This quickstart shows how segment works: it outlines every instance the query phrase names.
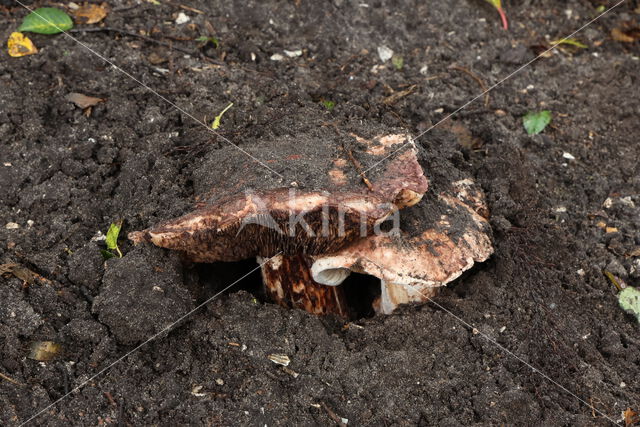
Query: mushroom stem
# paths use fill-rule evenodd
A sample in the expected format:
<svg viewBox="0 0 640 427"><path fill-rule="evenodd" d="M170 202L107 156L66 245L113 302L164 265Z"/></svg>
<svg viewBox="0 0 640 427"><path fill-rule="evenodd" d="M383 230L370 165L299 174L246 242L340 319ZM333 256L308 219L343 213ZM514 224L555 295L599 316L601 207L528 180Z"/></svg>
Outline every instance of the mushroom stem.
<svg viewBox="0 0 640 427"><path fill-rule="evenodd" d="M262 266L261 270L267 296L273 301L284 307L302 309L314 314L322 315L333 314L345 318L349 318L349 313L344 292L342 286L330 286L322 285L313 280L310 267L313 262L310 257L300 254L292 256L278 255L265 262L265 260L258 256L258 261Z"/></svg>

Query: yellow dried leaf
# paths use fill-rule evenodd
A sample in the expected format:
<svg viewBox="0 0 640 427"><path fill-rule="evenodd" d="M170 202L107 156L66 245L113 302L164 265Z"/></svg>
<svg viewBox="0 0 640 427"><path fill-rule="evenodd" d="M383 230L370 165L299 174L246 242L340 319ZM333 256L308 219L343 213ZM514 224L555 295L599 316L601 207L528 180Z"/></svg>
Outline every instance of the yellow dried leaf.
<svg viewBox="0 0 640 427"><path fill-rule="evenodd" d="M99 22L103 20L107 15L107 11L106 4L102 3L101 5L84 3L86 4L79 7L74 13L76 20L81 23L88 24L94 24Z"/></svg>
<svg viewBox="0 0 640 427"><path fill-rule="evenodd" d="M38 51L30 39L19 32L12 32L8 40L8 52L10 56L15 57L20 57L37 53Z"/></svg>

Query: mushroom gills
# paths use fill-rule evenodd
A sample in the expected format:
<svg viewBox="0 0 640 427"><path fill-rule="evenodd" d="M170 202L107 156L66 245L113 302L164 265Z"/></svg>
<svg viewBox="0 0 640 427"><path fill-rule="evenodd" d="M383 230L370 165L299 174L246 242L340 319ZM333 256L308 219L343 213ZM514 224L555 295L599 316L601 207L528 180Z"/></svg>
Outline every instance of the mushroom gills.
<svg viewBox="0 0 640 427"><path fill-rule="evenodd" d="M334 314L343 318L349 318L350 314L343 287L339 285L349 274L349 269L346 275L333 286L328 286L318 283L313 279L310 266L314 262L309 256L301 254L291 256L279 255L269 258L257 257L257 261L261 266L262 277L267 297L282 306L290 308L299 308L311 313L321 315Z"/></svg>

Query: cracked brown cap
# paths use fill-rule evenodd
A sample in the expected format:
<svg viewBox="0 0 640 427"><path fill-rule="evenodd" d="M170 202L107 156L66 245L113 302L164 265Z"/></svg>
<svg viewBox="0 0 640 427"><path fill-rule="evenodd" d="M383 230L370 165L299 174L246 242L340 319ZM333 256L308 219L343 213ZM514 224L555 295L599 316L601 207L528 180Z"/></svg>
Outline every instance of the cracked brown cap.
<svg viewBox="0 0 640 427"><path fill-rule="evenodd" d="M279 253L286 255L304 254L317 255L335 252L361 237L371 235L376 227L396 210L417 203L426 191L428 184L418 160L416 147L406 134L394 133L367 138L348 133L337 132L329 125L295 136L284 136L268 141L258 142L251 151L251 155L262 160L272 169L286 177L288 182L269 176L269 171L235 148L228 145L209 154L194 174L194 181L204 205L192 212L143 231L130 233L129 238L136 243L149 242L161 247L183 251L194 262L233 261L259 256L269 257ZM399 153L366 174L362 173L365 168L382 160L404 145Z"/></svg>
<svg viewBox="0 0 640 427"><path fill-rule="evenodd" d="M315 256L311 267L312 277L318 283L328 285L339 285L352 271L377 276L381 281L381 295L374 305L377 312L388 314L401 304L413 302L424 302L435 295L435 289L452 281L478 262L486 260L493 252L490 227L485 217L487 210L482 191L471 179L462 179L446 185L437 193L428 193L419 204L402 211L400 231L386 235L376 235L362 238L335 253Z"/></svg>

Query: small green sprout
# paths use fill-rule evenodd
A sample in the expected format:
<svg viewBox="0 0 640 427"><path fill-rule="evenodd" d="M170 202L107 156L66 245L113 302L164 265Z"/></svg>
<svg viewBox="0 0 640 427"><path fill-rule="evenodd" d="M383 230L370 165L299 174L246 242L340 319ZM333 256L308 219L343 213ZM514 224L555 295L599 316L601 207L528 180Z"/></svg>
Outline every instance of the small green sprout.
<svg viewBox="0 0 640 427"><path fill-rule="evenodd" d="M220 47L219 46L219 41L216 37L210 36L201 36L197 38L194 40L202 45L199 47L203 47L210 43L216 48Z"/></svg>
<svg viewBox="0 0 640 427"><path fill-rule="evenodd" d="M536 135L542 132L551 121L552 116L550 110L544 110L539 112L528 112L523 118L523 124L529 136L530 135Z"/></svg>
<svg viewBox="0 0 640 427"><path fill-rule="evenodd" d="M556 45L564 44L584 49L588 48L588 46L574 38L565 38L563 39L555 40L550 43L555 46Z"/></svg>
<svg viewBox="0 0 640 427"><path fill-rule="evenodd" d="M215 130L216 130L220 127L221 123L221 119L224 114L233 106L233 102L232 102L224 108L220 114L215 117L213 123L211 124L211 128Z"/></svg>
<svg viewBox="0 0 640 427"><path fill-rule="evenodd" d="M334 101L326 100L322 100L321 102L324 107L328 110L331 111L333 110L335 106L335 102Z"/></svg>
<svg viewBox="0 0 640 427"><path fill-rule="evenodd" d="M122 226L123 221L121 220L111 224L107 232L105 242L108 250L102 250L101 253L105 259L116 257L122 258L123 255L121 251L118 246L117 240Z"/></svg>
<svg viewBox="0 0 640 427"><path fill-rule="evenodd" d="M395 68L395 69L399 71L403 69L404 64L404 60L402 56L393 56L392 59L392 63Z"/></svg>
<svg viewBox="0 0 640 427"><path fill-rule="evenodd" d="M501 4L501 0L485 0L489 3L497 10L499 14L502 21L503 27L506 30L508 30L508 23L507 19L506 14L503 9Z"/></svg>

